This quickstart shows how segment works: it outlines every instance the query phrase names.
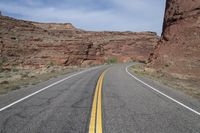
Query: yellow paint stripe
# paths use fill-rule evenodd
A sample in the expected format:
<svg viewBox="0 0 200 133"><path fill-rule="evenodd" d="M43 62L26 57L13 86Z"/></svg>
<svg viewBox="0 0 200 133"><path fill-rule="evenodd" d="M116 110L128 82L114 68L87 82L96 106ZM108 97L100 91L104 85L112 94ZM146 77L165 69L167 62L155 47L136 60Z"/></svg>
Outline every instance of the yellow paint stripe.
<svg viewBox="0 0 200 133"><path fill-rule="evenodd" d="M104 71L99 78L96 86L94 97L92 105L91 118L90 117L89 133L102 133L102 87L104 76L106 71Z"/></svg>
<svg viewBox="0 0 200 133"><path fill-rule="evenodd" d="M102 87L104 75L104 72L100 81L99 90L98 97L97 112L97 116L96 129L96 133L102 133Z"/></svg>
<svg viewBox="0 0 200 133"><path fill-rule="evenodd" d="M89 129L89 133L95 133L95 127L96 119L96 115L97 101L97 95L99 86L98 82L99 82L98 80L97 85L95 91L93 102L92 107L91 115Z"/></svg>

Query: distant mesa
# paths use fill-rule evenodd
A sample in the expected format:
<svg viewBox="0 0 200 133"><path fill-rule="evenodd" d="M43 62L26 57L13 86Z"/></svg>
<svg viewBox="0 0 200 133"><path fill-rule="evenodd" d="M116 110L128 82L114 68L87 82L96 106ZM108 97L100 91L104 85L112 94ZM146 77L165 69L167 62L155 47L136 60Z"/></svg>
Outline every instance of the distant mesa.
<svg viewBox="0 0 200 133"><path fill-rule="evenodd" d="M20 20L8 17L0 17L0 52L2 56L0 56L0 60L4 60L3 66L8 67L16 66L27 67L43 67L49 64L60 65L85 65L100 64L107 63L115 61L120 62L141 61L145 62L148 58L150 53L154 48L159 38L156 33L150 32L111 32L113 31L101 32L87 31L78 29L70 23L42 23Z"/></svg>

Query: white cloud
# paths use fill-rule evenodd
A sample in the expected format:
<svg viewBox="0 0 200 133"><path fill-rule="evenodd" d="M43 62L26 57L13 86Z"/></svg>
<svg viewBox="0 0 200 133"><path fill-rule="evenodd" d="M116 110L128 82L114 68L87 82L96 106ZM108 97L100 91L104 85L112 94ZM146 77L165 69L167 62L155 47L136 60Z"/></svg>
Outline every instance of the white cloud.
<svg viewBox="0 0 200 133"><path fill-rule="evenodd" d="M20 1L30 6L37 6L42 5L42 4L41 0L22 0Z"/></svg>
<svg viewBox="0 0 200 133"><path fill-rule="evenodd" d="M149 6L152 6L151 2L145 2L148 0L134 0L134 2L131 0L110 0L111 3L113 3L113 7L109 9L105 10L85 10L90 7L80 8L76 8L76 7L68 9L64 9L53 6L41 6L42 4L37 0L36 1L32 0L25 0L25 3L33 7L31 8L21 4L13 3L0 3L0 10L13 14L20 14L21 19L26 19L35 21L46 22L70 22L82 29L91 30L116 30L147 31L155 31L159 33L161 32L162 23L162 19L161 17L163 13L163 9L159 7L153 8L149 8ZM158 12L159 9L159 14Z"/></svg>

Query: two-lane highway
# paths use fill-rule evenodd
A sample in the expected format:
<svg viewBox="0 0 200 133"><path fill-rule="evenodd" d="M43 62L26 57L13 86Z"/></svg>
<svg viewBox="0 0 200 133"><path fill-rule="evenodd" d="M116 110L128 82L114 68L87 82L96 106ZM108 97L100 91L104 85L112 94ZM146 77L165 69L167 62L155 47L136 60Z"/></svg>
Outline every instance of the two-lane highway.
<svg viewBox="0 0 200 133"><path fill-rule="evenodd" d="M1 133L73 133L80 133L88 131L88 126L90 115L91 106L93 98L93 95L99 75L104 71L104 67L100 67L102 68L95 69L81 73L77 75L69 75L72 77L68 79L69 76L66 76L66 80L48 88L43 91L32 96L0 112L0 129ZM6 100L11 98L9 97L15 97L15 95L6 95L1 97L1 104L4 99ZM58 81L47 83L44 87L51 85L60 81L59 79ZM42 88L38 89L37 87L32 89L38 90L36 92L40 91ZM18 93L23 92L27 90L19 90Z"/></svg>
<svg viewBox="0 0 200 133"><path fill-rule="evenodd" d="M126 70L127 65L122 65L104 66L68 75L40 84L28 89L23 89L12 92L6 95L0 96L0 129L1 133L89 133L141 133L200 133L200 115L197 113L200 112L200 102L184 94L154 83L149 80L147 82L152 86L148 86L131 76ZM156 86L155 90L150 87L155 85ZM193 109L196 113L192 111Z"/></svg>
<svg viewBox="0 0 200 133"><path fill-rule="evenodd" d="M199 115L176 103L170 99L162 95L135 79L126 72L127 65L116 65L111 68L106 74L103 89L103 103L104 113L103 111L104 129L105 133L167 133L196 133L200 132L200 115ZM179 95L179 94L172 90L167 88L163 88L168 89L165 94L173 93L173 97L184 101L188 101L190 99L186 99L184 94ZM200 102L196 101L192 102L194 107L200 112ZM163 89L162 86L157 86L157 89Z"/></svg>

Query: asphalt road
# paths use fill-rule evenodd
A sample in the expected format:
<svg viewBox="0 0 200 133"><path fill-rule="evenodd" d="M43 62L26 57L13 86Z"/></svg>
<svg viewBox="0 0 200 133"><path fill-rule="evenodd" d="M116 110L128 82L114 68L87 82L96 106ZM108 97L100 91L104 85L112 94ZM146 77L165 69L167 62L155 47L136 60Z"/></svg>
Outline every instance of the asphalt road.
<svg viewBox="0 0 200 133"><path fill-rule="evenodd" d="M200 105L199 101L178 91L164 86L156 82L141 77L137 77L157 90L154 90L150 87L142 83L126 72L127 65L121 65L103 66L82 72L70 74L53 79L37 85L11 92L9 94L0 96L0 132L3 133L79 133L96 132L101 133L100 128L105 133L200 133ZM94 117L94 131L90 131L93 117Z"/></svg>

